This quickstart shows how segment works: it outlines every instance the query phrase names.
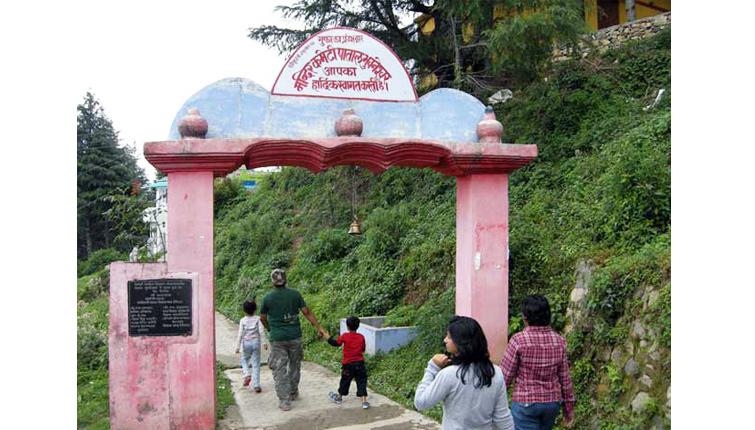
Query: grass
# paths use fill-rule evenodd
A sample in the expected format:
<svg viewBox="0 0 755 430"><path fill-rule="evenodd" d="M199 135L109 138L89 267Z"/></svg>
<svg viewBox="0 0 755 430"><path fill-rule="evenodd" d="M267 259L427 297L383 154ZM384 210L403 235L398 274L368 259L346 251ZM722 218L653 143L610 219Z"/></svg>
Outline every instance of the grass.
<svg viewBox="0 0 755 430"><path fill-rule="evenodd" d="M231 381L223 372L229 368L218 362L216 364L216 393L217 401L216 420L224 419L226 410L230 406L236 404L231 387Z"/></svg>
<svg viewBox="0 0 755 430"><path fill-rule="evenodd" d="M103 369L79 371L77 377L77 428L81 430L100 430L109 429L109 403L108 380L108 369Z"/></svg>

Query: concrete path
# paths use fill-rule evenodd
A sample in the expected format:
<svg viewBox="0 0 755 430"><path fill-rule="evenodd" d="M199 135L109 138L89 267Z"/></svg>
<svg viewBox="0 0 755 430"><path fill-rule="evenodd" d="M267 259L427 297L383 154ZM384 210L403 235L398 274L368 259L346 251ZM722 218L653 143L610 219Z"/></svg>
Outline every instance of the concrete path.
<svg viewBox="0 0 755 430"><path fill-rule="evenodd" d="M238 325L220 313L215 312L216 336L216 360L228 367L238 367L240 370L240 355L235 354L236 344L238 333ZM267 364L267 359L270 352L263 349L261 353L261 360L263 365Z"/></svg>
<svg viewBox="0 0 755 430"><path fill-rule="evenodd" d="M310 362L303 362L301 372L300 397L292 403L292 411L286 412L279 410L271 372L267 366L261 368L261 381L262 393L256 394L250 387L242 387L243 375L239 365L239 356L235 355L235 339L237 331L237 325L216 312L216 358L227 365L236 367L225 372L231 381L235 398L238 406L228 408L225 419L220 422L219 430L294 430L298 429L319 430L329 429L338 430L365 430L369 429L388 430L430 430L441 429L438 423L415 411L408 410L391 400L368 389L370 409L366 410L361 409L361 400L353 394L347 397L341 405L335 405L327 399L328 392L335 390L338 386L340 376L321 366ZM356 388L353 383L352 388L355 392Z"/></svg>

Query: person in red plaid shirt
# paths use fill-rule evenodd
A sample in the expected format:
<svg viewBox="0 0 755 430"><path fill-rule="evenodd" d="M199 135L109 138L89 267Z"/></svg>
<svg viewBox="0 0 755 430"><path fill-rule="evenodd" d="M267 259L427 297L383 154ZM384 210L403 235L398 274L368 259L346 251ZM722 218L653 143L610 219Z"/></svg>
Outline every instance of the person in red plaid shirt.
<svg viewBox="0 0 755 430"><path fill-rule="evenodd" d="M516 430L549 430L553 428L563 402L563 422L566 427L571 427L574 417L575 397L567 363L566 340L550 328L551 312L547 299L541 295L533 295L526 298L523 303L523 318L525 329L511 337L500 365L508 388L514 382L511 410Z"/></svg>

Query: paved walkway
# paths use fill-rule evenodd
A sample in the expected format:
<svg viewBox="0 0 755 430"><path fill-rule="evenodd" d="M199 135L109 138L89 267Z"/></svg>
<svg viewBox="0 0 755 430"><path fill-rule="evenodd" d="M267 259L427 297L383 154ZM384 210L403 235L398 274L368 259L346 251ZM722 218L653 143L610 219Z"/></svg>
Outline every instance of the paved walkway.
<svg viewBox="0 0 755 430"><path fill-rule="evenodd" d="M300 397L292 403L293 409L287 413L279 409L271 372L267 366L261 368L261 379L262 393L256 394L251 388L242 386L243 375L239 363L239 356L235 354L235 339L238 326L220 314L216 312L216 358L226 365L236 367L225 372L230 379L237 405L228 408L225 419L220 422L219 430L293 430L297 429L320 430L328 429L339 430L365 430L369 429L386 430L430 430L441 429L438 423L415 411L408 410L386 397L368 390L371 409L361 410L361 400L353 394L347 397L341 405L336 405L327 400L327 393L337 388L340 376L321 366L310 362L303 362L301 372Z"/></svg>

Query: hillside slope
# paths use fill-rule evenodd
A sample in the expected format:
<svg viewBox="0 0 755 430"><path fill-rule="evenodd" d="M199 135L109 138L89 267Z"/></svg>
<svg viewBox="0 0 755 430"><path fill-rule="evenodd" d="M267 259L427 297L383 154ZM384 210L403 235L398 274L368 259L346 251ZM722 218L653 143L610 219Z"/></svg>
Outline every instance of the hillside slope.
<svg viewBox="0 0 755 430"><path fill-rule="evenodd" d="M623 429L668 427L670 419L670 30L654 38L583 60L562 62L547 80L516 91L514 99L501 106L497 112L505 131L504 142L537 143L541 154L535 162L510 176L510 330L521 330L519 303L526 294L544 293L553 305L554 327L567 335L578 401L576 428ZM397 351L368 359L371 387L409 407L428 356L441 350L446 321L453 314L455 242L455 180L428 170L394 168L377 177L359 168L339 167L317 175L295 167L270 175L255 193L247 193L232 179L216 183L216 307L234 320L241 316L240 302L253 296L262 297L269 289L268 275L273 267L288 267L290 284L302 291L310 307L329 331L335 332L342 316L387 314L395 324L418 324L419 340ZM306 357L337 370L339 353L317 340L313 329L305 324ZM346 233L352 217L352 198L366 234L352 237ZM649 109L661 87L667 91ZM440 418L439 407L429 413Z"/></svg>

